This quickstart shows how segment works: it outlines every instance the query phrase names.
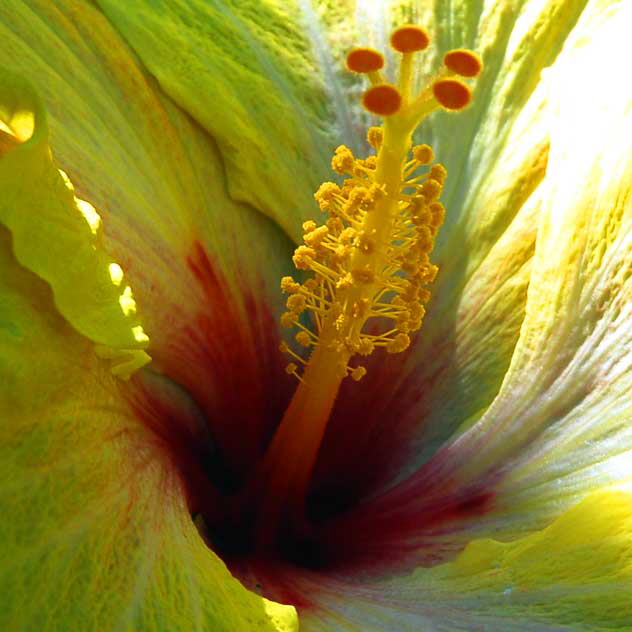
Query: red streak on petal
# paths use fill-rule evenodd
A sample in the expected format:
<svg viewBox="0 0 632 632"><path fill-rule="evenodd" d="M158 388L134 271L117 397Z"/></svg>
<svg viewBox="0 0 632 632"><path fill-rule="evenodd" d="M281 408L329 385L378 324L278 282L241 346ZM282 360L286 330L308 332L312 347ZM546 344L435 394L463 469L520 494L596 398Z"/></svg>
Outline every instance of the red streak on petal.
<svg viewBox="0 0 632 632"><path fill-rule="evenodd" d="M401 367L412 358L411 351L395 356L375 354L364 363L370 372L359 385L350 381L342 389L329 424L316 469L308 512L314 520L310 542L298 541L288 563L282 559L257 558L252 552L220 553L234 574L253 590L259 582L264 596L305 608L318 607L317 577L325 583L339 575L350 576L356 570L377 575L421 564L431 565L447 561L461 549L466 538L459 536L481 516L493 510L495 480L460 481L439 453L406 481L387 490L389 482L415 451L413 438L421 435L425 407L439 374L420 383L414 372L404 373ZM135 413L154 434L158 447L183 479L192 513L202 512L209 526L208 545L214 547L213 537L241 530L247 545L248 525L234 523L248 511L235 511L231 494L236 493L261 458L296 384L282 371L285 361L278 349L279 340L277 319L263 293L244 280L231 284L199 243L194 243L186 263L198 287L200 302L181 313L191 314L186 322L174 322L174 330L168 334L169 346L161 356L161 370L191 398L191 406L176 404L160 383L136 379ZM304 563L308 570L291 565Z"/></svg>
<svg viewBox="0 0 632 632"><path fill-rule="evenodd" d="M231 286L218 267L213 264L200 244L195 242L186 262L203 294L202 308L191 322L185 325L180 336L174 341L182 360L176 380L185 387L205 413L214 439L227 472L239 484L261 456L290 396L294 385L290 379L284 379L282 354L278 350L279 341L277 319L271 312L263 295L258 295L253 287L243 282L238 286Z"/></svg>

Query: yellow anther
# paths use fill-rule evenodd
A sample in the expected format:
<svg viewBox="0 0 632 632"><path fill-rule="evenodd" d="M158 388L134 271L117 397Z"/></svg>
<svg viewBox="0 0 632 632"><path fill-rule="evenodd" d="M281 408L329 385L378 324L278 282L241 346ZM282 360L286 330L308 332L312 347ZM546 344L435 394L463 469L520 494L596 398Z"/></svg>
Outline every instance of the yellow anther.
<svg viewBox="0 0 632 632"><path fill-rule="evenodd" d="M386 346L386 351L389 353L398 353L403 351L409 347L410 343L410 339L408 335L404 333L398 333Z"/></svg>
<svg viewBox="0 0 632 632"><path fill-rule="evenodd" d="M444 184L447 177L447 171L443 165L439 164L436 164L431 167L429 174L429 178L437 181L442 185Z"/></svg>
<svg viewBox="0 0 632 632"><path fill-rule="evenodd" d="M455 79L445 79L437 81L433 85L433 94L441 106L448 110L460 110L466 107L469 103L471 99L471 92L468 86L464 83Z"/></svg>
<svg viewBox="0 0 632 632"><path fill-rule="evenodd" d="M390 39L390 43L393 49L401 53L410 53L420 51L426 49L431 41L425 29L416 25L406 25L396 29L392 34Z"/></svg>
<svg viewBox="0 0 632 632"><path fill-rule="evenodd" d="M304 233L308 233L314 230L317 226L316 222L312 220L307 220L302 224L302 228Z"/></svg>
<svg viewBox="0 0 632 632"><path fill-rule="evenodd" d="M439 196L441 192L442 188L441 183L436 180L432 179L428 179L423 183L419 189L419 193L423 196L426 201L431 202L435 201Z"/></svg>
<svg viewBox="0 0 632 632"><path fill-rule="evenodd" d="M416 236L416 240L415 244L418 249L422 252L431 252L433 245L433 238L432 233L428 226L422 225L417 227Z"/></svg>
<svg viewBox="0 0 632 632"><path fill-rule="evenodd" d="M413 320L418 320L422 319L425 314L425 310L422 304L412 302L414 303L409 303L410 317Z"/></svg>
<svg viewBox="0 0 632 632"><path fill-rule="evenodd" d="M299 246L295 251L293 258L293 262L297 269L302 270L306 270L310 269L310 265L311 261L315 258L316 254L315 249L305 246Z"/></svg>
<svg viewBox="0 0 632 632"><path fill-rule="evenodd" d="M306 300L304 296L300 294L293 294L287 299L286 304L287 309L296 314L300 314L305 310L306 306Z"/></svg>
<svg viewBox="0 0 632 632"><path fill-rule="evenodd" d="M434 153L431 147L426 144L421 144L423 145L418 145L413 148L413 156L416 161L423 165L428 165L433 161L434 157Z"/></svg>
<svg viewBox="0 0 632 632"><path fill-rule="evenodd" d="M370 112L377 115L386 117L394 115L400 108L402 101L400 93L395 86L388 84L381 84L372 87L364 93L362 101L364 107Z"/></svg>
<svg viewBox="0 0 632 632"><path fill-rule="evenodd" d="M318 190L314 195L315 198L319 204L320 209L324 211L328 210L338 194L340 196L340 187L336 184L332 182L326 182L321 184Z"/></svg>
<svg viewBox="0 0 632 632"><path fill-rule="evenodd" d="M351 378L355 381L359 381L365 376L367 372L366 368L362 366L358 366L353 369L350 374Z"/></svg>
<svg viewBox="0 0 632 632"><path fill-rule="evenodd" d="M282 326L286 328L292 328L296 322L296 315L292 312L286 312L281 315L280 321Z"/></svg>
<svg viewBox="0 0 632 632"><path fill-rule="evenodd" d="M479 75L483 66L480 57L475 53L466 49L455 49L445 54L444 59L444 65L454 73L467 78L473 78Z"/></svg>
<svg viewBox="0 0 632 632"><path fill-rule="evenodd" d="M317 228L314 228L304 236L304 240L307 245L311 247L316 248L320 246L329 233L329 229L325 226L321 226Z"/></svg>
<svg viewBox="0 0 632 632"><path fill-rule="evenodd" d="M366 356L372 354L375 349L375 345L370 339L366 338L362 338L358 346L358 354Z"/></svg>
<svg viewBox="0 0 632 632"><path fill-rule="evenodd" d="M353 269L351 272L353 279L356 283L365 284L369 284L374 282L375 278L375 273L370 267L366 266L365 267Z"/></svg>
<svg viewBox="0 0 632 632"><path fill-rule="evenodd" d="M291 375L295 374L298 368L298 367L295 363L291 362L285 368L285 372L290 375Z"/></svg>
<svg viewBox="0 0 632 632"><path fill-rule="evenodd" d="M331 162L332 170L341 175L348 173L352 173L354 167L355 161L352 151L347 147L341 144L336 150Z"/></svg>
<svg viewBox="0 0 632 632"><path fill-rule="evenodd" d="M345 290L350 288L353 286L354 282L353 276L349 273L347 273L338 280L336 284L336 290Z"/></svg>
<svg viewBox="0 0 632 632"><path fill-rule="evenodd" d="M374 204L381 199L385 197L386 194L384 186L380 184L373 182L370 186L366 196L369 206Z"/></svg>
<svg viewBox="0 0 632 632"><path fill-rule="evenodd" d="M300 345L304 347L308 347L311 345L312 341L310 336L307 332L303 331L300 331L300 332L296 334L295 339Z"/></svg>
<svg viewBox="0 0 632 632"><path fill-rule="evenodd" d="M299 283L295 282L291 276L286 276L281 279L281 289L284 293L293 294L299 291L301 287Z"/></svg>
<svg viewBox="0 0 632 632"><path fill-rule="evenodd" d="M424 225L430 225L432 221L432 213L430 212L429 207L425 205L425 201L421 200L421 205L412 212L417 213L411 217L412 221L415 225L419 226ZM420 198L417 198L413 201L418 202Z"/></svg>
<svg viewBox="0 0 632 632"><path fill-rule="evenodd" d="M383 135L383 129L380 127L373 126L368 129L367 135L367 141L374 149L378 150L382 143Z"/></svg>
<svg viewBox="0 0 632 632"><path fill-rule="evenodd" d="M356 236L357 232L354 228L346 227L340 234L338 239L341 244L348 245L353 241Z"/></svg>
<svg viewBox="0 0 632 632"><path fill-rule="evenodd" d="M432 215L432 220L431 225L436 228L438 228L443 224L445 217L445 207L439 202L435 202L430 205L429 209Z"/></svg>
<svg viewBox="0 0 632 632"><path fill-rule="evenodd" d="M426 288L418 288L417 295L419 302L425 304L426 302L427 304L430 299L431 295L430 291Z"/></svg>
<svg viewBox="0 0 632 632"><path fill-rule="evenodd" d="M365 167L367 169L373 170L376 168L377 162L376 156L370 156L363 160L358 160L357 163L361 166Z"/></svg>
<svg viewBox="0 0 632 632"><path fill-rule="evenodd" d="M359 207L365 203L368 192L366 188L360 186L355 188L351 191L349 195L347 204L345 206L346 211L356 211Z"/></svg>
<svg viewBox="0 0 632 632"><path fill-rule="evenodd" d="M348 258L350 254L350 247L341 244L335 247L334 252L332 258L332 263L339 265L343 264Z"/></svg>
<svg viewBox="0 0 632 632"><path fill-rule="evenodd" d="M435 279L438 272L438 267L435 265L427 265L418 275L420 283L432 283Z"/></svg>
<svg viewBox="0 0 632 632"><path fill-rule="evenodd" d="M384 58L382 54L375 50L370 48L356 48L347 53L346 63L349 70L356 73L366 74L378 71L384 66Z"/></svg>

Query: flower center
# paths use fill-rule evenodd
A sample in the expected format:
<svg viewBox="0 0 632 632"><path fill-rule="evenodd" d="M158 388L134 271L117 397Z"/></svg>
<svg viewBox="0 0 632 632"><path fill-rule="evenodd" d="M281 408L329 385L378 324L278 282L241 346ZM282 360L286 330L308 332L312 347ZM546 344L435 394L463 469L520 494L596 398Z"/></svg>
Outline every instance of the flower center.
<svg viewBox="0 0 632 632"><path fill-rule="evenodd" d="M470 87L456 76L475 77L482 68L479 58L472 52L460 49L446 53L443 66L418 94L412 94L413 58L430 44L428 33L416 26L403 26L392 32L391 45L400 55L397 86L385 82L381 72L385 58L375 50L360 47L348 53L347 64L350 71L367 75L371 85L361 99L365 108L383 119L382 126L369 129L368 140L378 154L358 160L346 146L338 147L331 162L334 171L345 178L341 186L326 181L314 196L328 219L320 226L311 220L304 223L304 244L295 249L294 265L310 277L301 283L284 276L280 288L289 295L281 325L298 328L296 343L312 350L308 361L284 343L280 348L293 358L285 370L299 379L298 387L247 492L257 507L257 544L260 550L274 548L282 526L298 531L307 529L304 504L311 475L327 424L342 381L348 376L357 381L365 375L366 369L355 361L356 356L368 356L381 346L389 353L399 353L410 345L410 334L420 328L430 294L428 287L438 270L428 259L446 210L438 200L447 174L445 167L433 162L433 150L427 145L412 146L412 135L419 124L436 109L459 110L467 106L471 96Z"/></svg>

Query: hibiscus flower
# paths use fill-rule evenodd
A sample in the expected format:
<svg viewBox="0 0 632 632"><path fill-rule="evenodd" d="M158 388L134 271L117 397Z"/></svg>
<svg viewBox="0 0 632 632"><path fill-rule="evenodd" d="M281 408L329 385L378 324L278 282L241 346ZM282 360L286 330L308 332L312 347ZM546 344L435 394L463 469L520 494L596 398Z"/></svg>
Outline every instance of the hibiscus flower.
<svg viewBox="0 0 632 632"><path fill-rule="evenodd" d="M439 2L431 8L367 2L353 11L350 4L249 2L32 0L0 4L0 408L2 629L15 630L398 630L502 630L627 629L632 626L631 406L632 88L624 73L631 5L610 0ZM342 71L343 54L355 44L378 46L402 20L424 24L433 41L414 58L415 89L430 77L447 51L465 48L479 52L485 65L465 111L435 113L419 128L414 142L429 145L447 172L441 197L447 211L431 257L438 270L421 328L410 344L351 358L352 377L342 379L307 476L288 494L270 472L296 473L285 462L305 440L301 432L279 452L269 450L293 394L306 378L278 348L298 350L281 324L286 302L278 280L298 274L292 264L293 250L323 217L312 195L330 176L330 155L343 142L363 157L368 119L355 108L360 84ZM311 332L315 320L290 318ZM378 113L388 94L367 106Z"/></svg>

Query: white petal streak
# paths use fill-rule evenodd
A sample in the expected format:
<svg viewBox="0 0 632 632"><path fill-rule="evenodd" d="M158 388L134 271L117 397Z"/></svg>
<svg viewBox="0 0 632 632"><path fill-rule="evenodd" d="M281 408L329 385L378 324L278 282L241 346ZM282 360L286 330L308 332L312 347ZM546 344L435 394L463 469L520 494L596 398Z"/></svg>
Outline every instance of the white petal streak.
<svg viewBox="0 0 632 632"><path fill-rule="evenodd" d="M514 469L508 483L513 495L522 487L555 480L571 493L579 493L598 484L632 477L632 466L609 468L608 459L632 448L632 433L625 429L632 414L629 393L632 386L632 160L632 86L607 70L616 68L616 60L630 54L625 25L630 23L630 5L618 5L600 14L599 3L593 3L601 25L581 24L557 64L545 76L551 103L551 147L546 176L537 193L543 206L525 315L520 338L500 393L482 420L453 447L479 451L470 469L480 470L501 465Z"/></svg>

